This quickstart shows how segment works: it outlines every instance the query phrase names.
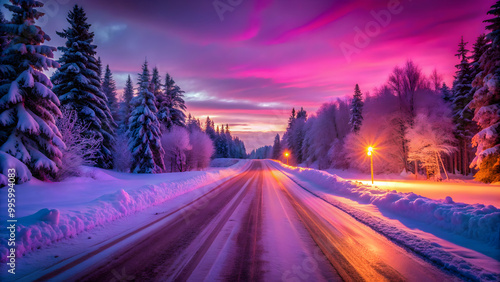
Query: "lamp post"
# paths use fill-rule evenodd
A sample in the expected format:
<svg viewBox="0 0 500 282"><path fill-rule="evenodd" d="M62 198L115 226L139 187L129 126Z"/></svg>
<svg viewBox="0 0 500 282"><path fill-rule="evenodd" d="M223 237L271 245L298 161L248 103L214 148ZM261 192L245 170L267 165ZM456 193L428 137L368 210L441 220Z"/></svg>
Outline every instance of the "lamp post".
<svg viewBox="0 0 500 282"><path fill-rule="evenodd" d="M371 170L371 176L372 184L374 184L373 166L373 147L369 146L371 147L368 147L367 151L367 155L370 156Z"/></svg>
<svg viewBox="0 0 500 282"><path fill-rule="evenodd" d="M285 152L285 156L287 160L287 165L289 164L289 160L288 162L289 157L289 153L287 152Z"/></svg>

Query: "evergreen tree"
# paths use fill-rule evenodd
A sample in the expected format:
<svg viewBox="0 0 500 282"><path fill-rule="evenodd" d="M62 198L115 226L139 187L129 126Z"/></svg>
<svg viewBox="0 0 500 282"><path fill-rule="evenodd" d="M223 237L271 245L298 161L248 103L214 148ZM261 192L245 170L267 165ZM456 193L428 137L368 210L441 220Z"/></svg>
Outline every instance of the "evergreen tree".
<svg viewBox="0 0 500 282"><path fill-rule="evenodd" d="M228 146L227 139L226 139L224 134L219 134L216 138L215 143L214 141L215 148L216 158L227 158L229 149Z"/></svg>
<svg viewBox="0 0 500 282"><path fill-rule="evenodd" d="M490 43L479 59L479 65L480 71L476 76L472 84L476 90L468 107L474 110L474 119L477 123L481 130L472 138L472 144L477 147L476 156L472 162L470 167L475 167L479 169L475 176L476 179L485 182L489 182L500 181L500 1L497 1L491 8L488 14L494 17L485 21L488 24L486 28L490 31L486 38Z"/></svg>
<svg viewBox="0 0 500 282"><path fill-rule="evenodd" d="M234 150L234 141L231 135L228 124L226 124L224 137L227 148L226 155L227 158L233 158L235 157Z"/></svg>
<svg viewBox="0 0 500 282"><path fill-rule="evenodd" d="M0 84L1 84L3 80L10 81L10 80L15 79L15 74L14 70L11 65L4 64L0 64ZM0 30L0 57L3 57L5 55L4 52L7 48L10 41L10 37L12 36L8 34L5 28L1 29ZM1 10L0 11L0 25L3 25L8 23L4 18L4 16Z"/></svg>
<svg viewBox="0 0 500 282"><path fill-rule="evenodd" d="M288 120L287 128L283 137L283 141L284 141L287 147L287 148L291 149L292 139L292 130L296 120L296 113L295 108L292 108L292 111L290 116Z"/></svg>
<svg viewBox="0 0 500 282"><path fill-rule="evenodd" d="M187 128L189 132L199 131L201 132L202 130L201 121L198 119L194 117L190 114L188 115Z"/></svg>
<svg viewBox="0 0 500 282"><path fill-rule="evenodd" d="M480 71L481 71L480 64L480 59L482 55L488 48L488 42L485 34L481 34L477 39L473 46L472 54L470 58L471 60L471 77L473 80ZM475 92L473 88L472 96L474 92Z"/></svg>
<svg viewBox="0 0 500 282"><path fill-rule="evenodd" d="M205 128L205 132L211 139L211 140L215 142L216 138L218 134L218 131L216 135L216 133L214 128L214 124L212 120L211 120L209 116L207 116L206 121Z"/></svg>
<svg viewBox="0 0 500 282"><path fill-rule="evenodd" d="M228 139L232 139L232 137L229 129L229 125L227 124L226 123L225 129L225 133Z"/></svg>
<svg viewBox="0 0 500 282"><path fill-rule="evenodd" d="M124 90L124 103L129 106L134 96L134 92L133 83L130 75L129 74L126 82L126 86Z"/></svg>
<svg viewBox="0 0 500 282"><path fill-rule="evenodd" d="M179 86L177 86L171 76L167 73L166 75L163 95L159 96L162 97L158 103L159 107L158 117L163 125L167 130L175 125L185 127L186 116L184 112L186 108L183 96L184 91L181 90Z"/></svg>
<svg viewBox="0 0 500 282"><path fill-rule="evenodd" d="M102 84L102 90L106 96L107 97L108 107L110 109L112 116L114 120L118 120L119 119L118 112L118 101L116 95L116 84L113 78L112 73L110 70L109 65L107 65L105 71L104 78Z"/></svg>
<svg viewBox="0 0 500 282"><path fill-rule="evenodd" d="M100 57L98 57L97 62L97 74L99 78L100 82L101 81L102 83L103 79L102 62Z"/></svg>
<svg viewBox="0 0 500 282"><path fill-rule="evenodd" d="M111 168L113 165L112 152L111 150L115 141L114 130L116 126L108 106L106 97L101 90L101 82L98 73L99 69L95 55L96 46L92 44L95 33L88 31L91 25L87 23L87 18L83 9L76 4L73 9L69 13L67 20L70 24L69 28L57 33L60 37L67 39L64 47L57 48L63 53L59 61L61 68L53 75L52 80L54 84L54 91L59 97L62 107L76 111L79 120L85 125L87 129L84 135L88 137L95 136L103 140L100 150L100 154L96 162L97 166L104 168Z"/></svg>
<svg viewBox="0 0 500 282"><path fill-rule="evenodd" d="M157 101L160 101L163 94L163 92L161 88L162 87L161 80L161 79L158 68L154 66L151 79L151 83L153 84L154 90L153 94L155 95L156 103L157 108L159 109L159 102Z"/></svg>
<svg viewBox="0 0 500 282"><path fill-rule="evenodd" d="M232 155L233 158L237 158L242 159L246 157L246 150L244 144L245 143L238 138L239 137L235 137L233 141L234 141L234 143Z"/></svg>
<svg viewBox="0 0 500 282"><path fill-rule="evenodd" d="M297 111L297 115L296 119L302 119L306 120L307 118L307 113L301 106L301 109L298 113Z"/></svg>
<svg viewBox="0 0 500 282"><path fill-rule="evenodd" d="M473 115L471 110L465 106L470 102L471 98L469 94L471 89L471 83L472 81L470 64L468 60L468 51L466 48L467 42L464 42L463 37L462 38L456 55L459 59L460 63L456 65L457 70L453 84L453 98L451 102L454 123L456 127L454 132L455 136L459 142L459 156L461 163L460 169L462 174L467 175L468 171L469 155L470 147L468 145L473 134L471 130L472 119Z"/></svg>
<svg viewBox="0 0 500 282"><path fill-rule="evenodd" d="M302 147L305 135L304 126L307 119L307 113L302 107L301 110L296 113L294 109L292 110L292 114L289 120L289 127L285 134L287 138L286 140L292 156L298 163L302 163L303 159L302 152Z"/></svg>
<svg viewBox="0 0 500 282"><path fill-rule="evenodd" d="M126 131L128 127L128 120L130 116L131 110L131 102L134 97L134 90L132 81L130 75L128 75L125 88L124 90L123 101L121 107L121 123L120 127Z"/></svg>
<svg viewBox="0 0 500 282"><path fill-rule="evenodd" d="M352 132L356 133L360 130L363 119L362 112L363 107L362 94L361 92L358 84L356 84L354 93L353 98L351 104L350 115L350 119L349 123L351 127Z"/></svg>
<svg viewBox="0 0 500 282"><path fill-rule="evenodd" d="M291 128L296 118L296 112L294 108L292 110L291 116L289 117L287 131Z"/></svg>
<svg viewBox="0 0 500 282"><path fill-rule="evenodd" d="M9 38L7 32L3 30L1 30L0 33L0 57L6 49L9 42ZM7 24L7 22L4 17L3 13L0 9L0 24ZM0 70L1 72L1 68Z"/></svg>
<svg viewBox="0 0 500 282"><path fill-rule="evenodd" d="M0 174L0 185L7 183L7 175L9 169L15 168L17 181L22 182L31 179L31 173L38 177L43 179L56 173L61 162L62 155L61 151L65 146L62 140L61 135L55 124L55 119L61 115L59 108L59 100L51 89L53 85L43 72L60 66L53 59L53 53L57 49L42 44L51 39L40 27L35 25L35 21L44 15L39 9L44 6L42 2L31 0L10 0L11 4L3 5L13 13L12 22L0 24L0 31L10 38L0 58L0 65L5 66L1 69L9 73L0 80Z"/></svg>
<svg viewBox="0 0 500 282"><path fill-rule="evenodd" d="M163 159L165 153L160 142L161 135L159 122L156 116L157 110L155 104L155 98L153 92L154 88L153 84L148 80L150 78L147 61L142 65L142 72L139 76L140 85L138 90L139 94L132 101L132 105L134 109L131 114L127 135L129 139L129 149L132 154L132 161L131 172L136 173L158 173L165 170Z"/></svg>
<svg viewBox="0 0 500 282"><path fill-rule="evenodd" d="M281 156L281 145L280 136L281 135L277 134L274 141L273 148L273 154L272 158L276 160L278 160Z"/></svg>

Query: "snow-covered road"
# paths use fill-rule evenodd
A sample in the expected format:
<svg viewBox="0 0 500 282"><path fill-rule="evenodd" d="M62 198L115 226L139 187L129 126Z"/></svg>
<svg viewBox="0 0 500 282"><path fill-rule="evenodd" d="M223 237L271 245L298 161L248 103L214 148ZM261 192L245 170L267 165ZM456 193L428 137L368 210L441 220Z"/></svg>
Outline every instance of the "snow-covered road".
<svg viewBox="0 0 500 282"><path fill-rule="evenodd" d="M194 281L207 280L283 281L388 280L395 281L452 280L451 274L443 272L435 266L400 247L339 209L303 189L268 161L254 161L248 170L224 182L216 188L178 206L160 207L166 209L164 213L157 213L145 224L136 226L67 257L61 257L55 262L24 277L16 277L21 279L105 281L134 279L138 281ZM135 222L133 217L128 224Z"/></svg>

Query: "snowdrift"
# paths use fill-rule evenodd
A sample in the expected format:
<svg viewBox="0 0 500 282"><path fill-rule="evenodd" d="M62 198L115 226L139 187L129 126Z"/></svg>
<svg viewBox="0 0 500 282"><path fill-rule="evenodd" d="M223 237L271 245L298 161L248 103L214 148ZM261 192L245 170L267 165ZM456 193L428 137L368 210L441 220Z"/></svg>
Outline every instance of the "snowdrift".
<svg viewBox="0 0 500 282"><path fill-rule="evenodd" d="M497 248L500 248L500 209L491 205L455 203L450 196L442 200L434 200L412 193L402 193L365 185L359 182L348 181L326 172L312 169L290 167L285 165L279 164L283 170L292 174L298 176L302 179L318 185L324 189L323 192L348 198L364 204L372 204L381 209L391 212L431 225L435 226L462 236L486 242Z"/></svg>
<svg viewBox="0 0 500 282"><path fill-rule="evenodd" d="M186 173L184 178L174 181L168 181L169 174L165 174L167 181L153 185L145 185L125 191L117 187L116 192L102 195L81 207L76 207L70 211L61 211L57 209L45 208L31 215L19 218L17 223L16 250L16 256L19 257L26 253L65 238L70 238L83 232L105 224L122 217L164 202L175 197L207 185L213 184L218 181L222 181L239 173L248 167L249 162L239 161L231 167L200 172L193 174ZM0 240L0 253L2 262L7 261L8 251L7 236L3 236ZM81 178L75 178L71 181L80 182ZM69 182L66 189L73 189ZM20 184L16 189L23 189Z"/></svg>
<svg viewBox="0 0 500 282"><path fill-rule="evenodd" d="M235 165L239 161L238 159L226 158L215 158L217 159L213 159L210 164L210 167L229 167Z"/></svg>

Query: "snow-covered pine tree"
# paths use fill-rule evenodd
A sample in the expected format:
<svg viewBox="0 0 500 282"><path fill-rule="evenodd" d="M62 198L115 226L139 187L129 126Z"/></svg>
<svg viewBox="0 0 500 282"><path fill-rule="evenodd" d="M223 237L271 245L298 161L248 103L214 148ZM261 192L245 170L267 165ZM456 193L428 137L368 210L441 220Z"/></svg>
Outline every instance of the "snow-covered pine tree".
<svg viewBox="0 0 500 282"><path fill-rule="evenodd" d="M14 79L13 75L15 75L14 69L10 66L5 64L0 64L0 83L1 85L3 80L10 81ZM5 31L7 30L0 29L0 57L5 56L4 52L7 48L8 44L9 44L11 35L10 35ZM6 24L8 23L5 19L2 11L0 9L0 25Z"/></svg>
<svg viewBox="0 0 500 282"><path fill-rule="evenodd" d="M235 150L234 141L229 129L229 125L227 124L226 123L225 132L225 137L228 149L227 153L227 157L230 158L234 158L235 156Z"/></svg>
<svg viewBox="0 0 500 282"><path fill-rule="evenodd" d="M362 111L363 107L363 101L362 94L361 92L358 84L356 84L354 93L353 98L351 104L350 114L350 118L349 123L351 127L351 131L355 133L359 132L363 119Z"/></svg>
<svg viewBox="0 0 500 282"><path fill-rule="evenodd" d="M202 128L200 119L198 119L190 114L189 113L187 123L186 125L189 132L199 131L201 132L203 131Z"/></svg>
<svg viewBox="0 0 500 282"><path fill-rule="evenodd" d="M237 137L235 137L234 140L234 151L232 156L233 158L237 158L244 159L246 156L246 150L244 144L244 142Z"/></svg>
<svg viewBox="0 0 500 282"><path fill-rule="evenodd" d="M51 39L34 22L44 15L39 9L43 7L43 3L35 0L10 0L11 4L5 4L6 8L13 13L12 22L0 24L0 31L6 33L10 39L0 58L0 62L8 71L8 76L2 76L0 83L0 186L7 184L7 176L10 169L15 168L18 183L29 180L32 174L42 179L53 176L58 170L62 156L61 150L65 147L60 133L55 124L55 119L61 115L59 108L59 100L52 90L52 84L43 72L60 65L52 59L55 48L41 44Z"/></svg>
<svg viewBox="0 0 500 282"><path fill-rule="evenodd" d="M465 151L467 155L462 164L462 171L468 169L470 170L469 166L475 154L475 150L472 146L471 140L473 135L479 131L479 128L476 122L472 121L474 115L472 109L467 106L473 98L474 94L479 88L472 86L472 82L477 75L481 70L479 61L482 55L488 47L488 43L485 34L481 34L477 39L473 46L472 54L469 58L470 62L470 76L471 88L469 92L466 97L467 104L460 114L462 116L467 117L468 121L466 127L466 131L468 134L466 144L463 144L460 151Z"/></svg>
<svg viewBox="0 0 500 282"><path fill-rule="evenodd" d="M159 102L158 116L160 121L167 130L175 125L185 127L186 116L184 112L186 108L183 96L184 91L181 90L179 86L176 85L172 77L167 73L165 78L164 91L161 99Z"/></svg>
<svg viewBox="0 0 500 282"><path fill-rule="evenodd" d="M272 158L276 160L280 159L281 155L281 145L280 136L281 135L277 134L274 140L273 149L273 154Z"/></svg>
<svg viewBox="0 0 500 282"><path fill-rule="evenodd" d="M157 111L155 104L155 98L153 92L153 86L150 82L150 76L146 60L142 67L142 72L139 76L139 80L138 96L132 100L132 104L133 110L129 119L129 125L127 133L129 140L129 149L132 154L132 159L131 172L136 173L159 173L165 170L163 158L165 153L160 140L161 138L160 125L156 115Z"/></svg>
<svg viewBox="0 0 500 282"><path fill-rule="evenodd" d="M287 124L287 128L283 136L282 140L285 142L286 146L284 147L289 148L291 147L289 146L292 142L291 137L292 139L292 128L295 122L296 118L296 113L295 108L292 108L292 111Z"/></svg>
<svg viewBox="0 0 500 282"><path fill-rule="evenodd" d="M471 164L471 167L475 167L479 169L475 176L476 179L485 182L491 182L500 181L500 1L497 1L491 8L488 14L494 17L485 21L488 24L486 28L490 31L486 38L490 42L489 46L480 57L479 62L480 71L476 76L472 84L476 90L472 100L469 104L468 107L474 110L474 119L477 123L481 130L472 138L472 144L477 147L476 155Z"/></svg>
<svg viewBox="0 0 500 282"><path fill-rule="evenodd" d="M469 156L470 146L468 146L472 137L471 127L473 115L471 110L466 107L472 98L469 94L471 87L472 78L471 77L471 68L468 59L468 54L469 50L466 49L467 42L464 41L462 36L460 44L456 55L461 62L455 66L457 69L454 82L453 80L453 97L451 103L454 124L456 125L454 133L458 141L459 165L460 163L459 169L463 175L467 175L468 173Z"/></svg>
<svg viewBox="0 0 500 282"><path fill-rule="evenodd" d="M102 84L102 91L103 91L107 98L108 107L110 110L114 120L116 121L119 120L119 108L118 101L116 95L116 84L113 78L112 72L111 71L109 67L109 65L107 65L105 71L104 78Z"/></svg>
<svg viewBox="0 0 500 282"><path fill-rule="evenodd" d="M97 62L97 74L99 78L100 82L101 81L102 83L103 79L102 62L100 57L98 57Z"/></svg>
<svg viewBox="0 0 500 282"><path fill-rule="evenodd" d="M214 122L209 118L211 117L207 116L205 124L205 133L210 137L213 142L215 142L218 133L216 134L214 127Z"/></svg>
<svg viewBox="0 0 500 282"><path fill-rule="evenodd" d="M292 112L289 118L288 122L287 131L291 128L296 118L296 112L294 108L293 107Z"/></svg>
<svg viewBox="0 0 500 282"><path fill-rule="evenodd" d="M215 148L215 157L218 158L225 158L229 157L229 145L228 141L227 136L225 133L224 126L222 125L219 131L219 126L216 127L214 144Z"/></svg>
<svg viewBox="0 0 500 282"><path fill-rule="evenodd" d="M471 76L473 80L480 71L481 71L480 64L480 59L482 55L488 48L488 41L485 34L481 34L477 39L473 46L472 54L470 57L471 63L470 61L471 69ZM475 89L472 89L472 96L475 91Z"/></svg>
<svg viewBox="0 0 500 282"><path fill-rule="evenodd" d="M129 74L126 82L126 86L124 90L124 102L129 108L127 109L130 109L130 104L134 96L134 92L133 83L130 75Z"/></svg>
<svg viewBox="0 0 500 282"><path fill-rule="evenodd" d="M160 129L164 132L171 128L171 125L169 126L162 121L169 118L170 112L167 105L167 100L163 90L162 92L162 84L160 75L157 67L154 67L152 73L151 79L151 83L153 86L153 95L155 96L156 106L158 111L157 116L160 123Z"/></svg>
<svg viewBox="0 0 500 282"><path fill-rule="evenodd" d="M101 82L98 73L99 69L95 55L96 46L92 44L95 33L89 31L91 25L87 23L87 19L86 14L82 7L75 5L68 15L67 20L71 27L56 33L61 37L66 39L65 46L57 48L63 53L59 61L61 68L53 75L52 80L54 84L54 92L58 95L61 102L61 106L69 110L76 110L78 118L87 129L85 135L92 136L97 136L103 140L100 152L100 155L96 161L97 166L103 168L110 168L113 166L112 149L115 139L114 130L116 126L109 108L107 104L107 98L101 90Z"/></svg>
<svg viewBox="0 0 500 282"><path fill-rule="evenodd" d="M296 117L293 121L289 132L288 145L291 151L291 157L295 159L299 164L303 162L302 147L305 135L304 126L307 120L307 112L301 107L300 111L298 111ZM292 111L292 118L294 115L295 111Z"/></svg>
<svg viewBox="0 0 500 282"><path fill-rule="evenodd" d="M158 101L162 95L163 94L162 87L161 79L158 68L154 66L151 79L151 83L153 84L154 90L153 94L155 95L155 98L157 102L157 109L158 107Z"/></svg>
<svg viewBox="0 0 500 282"><path fill-rule="evenodd" d="M6 48L9 41L9 39L8 35L6 31L0 31L0 56ZM0 24L6 24L7 22L4 17L2 10L0 10Z"/></svg>

